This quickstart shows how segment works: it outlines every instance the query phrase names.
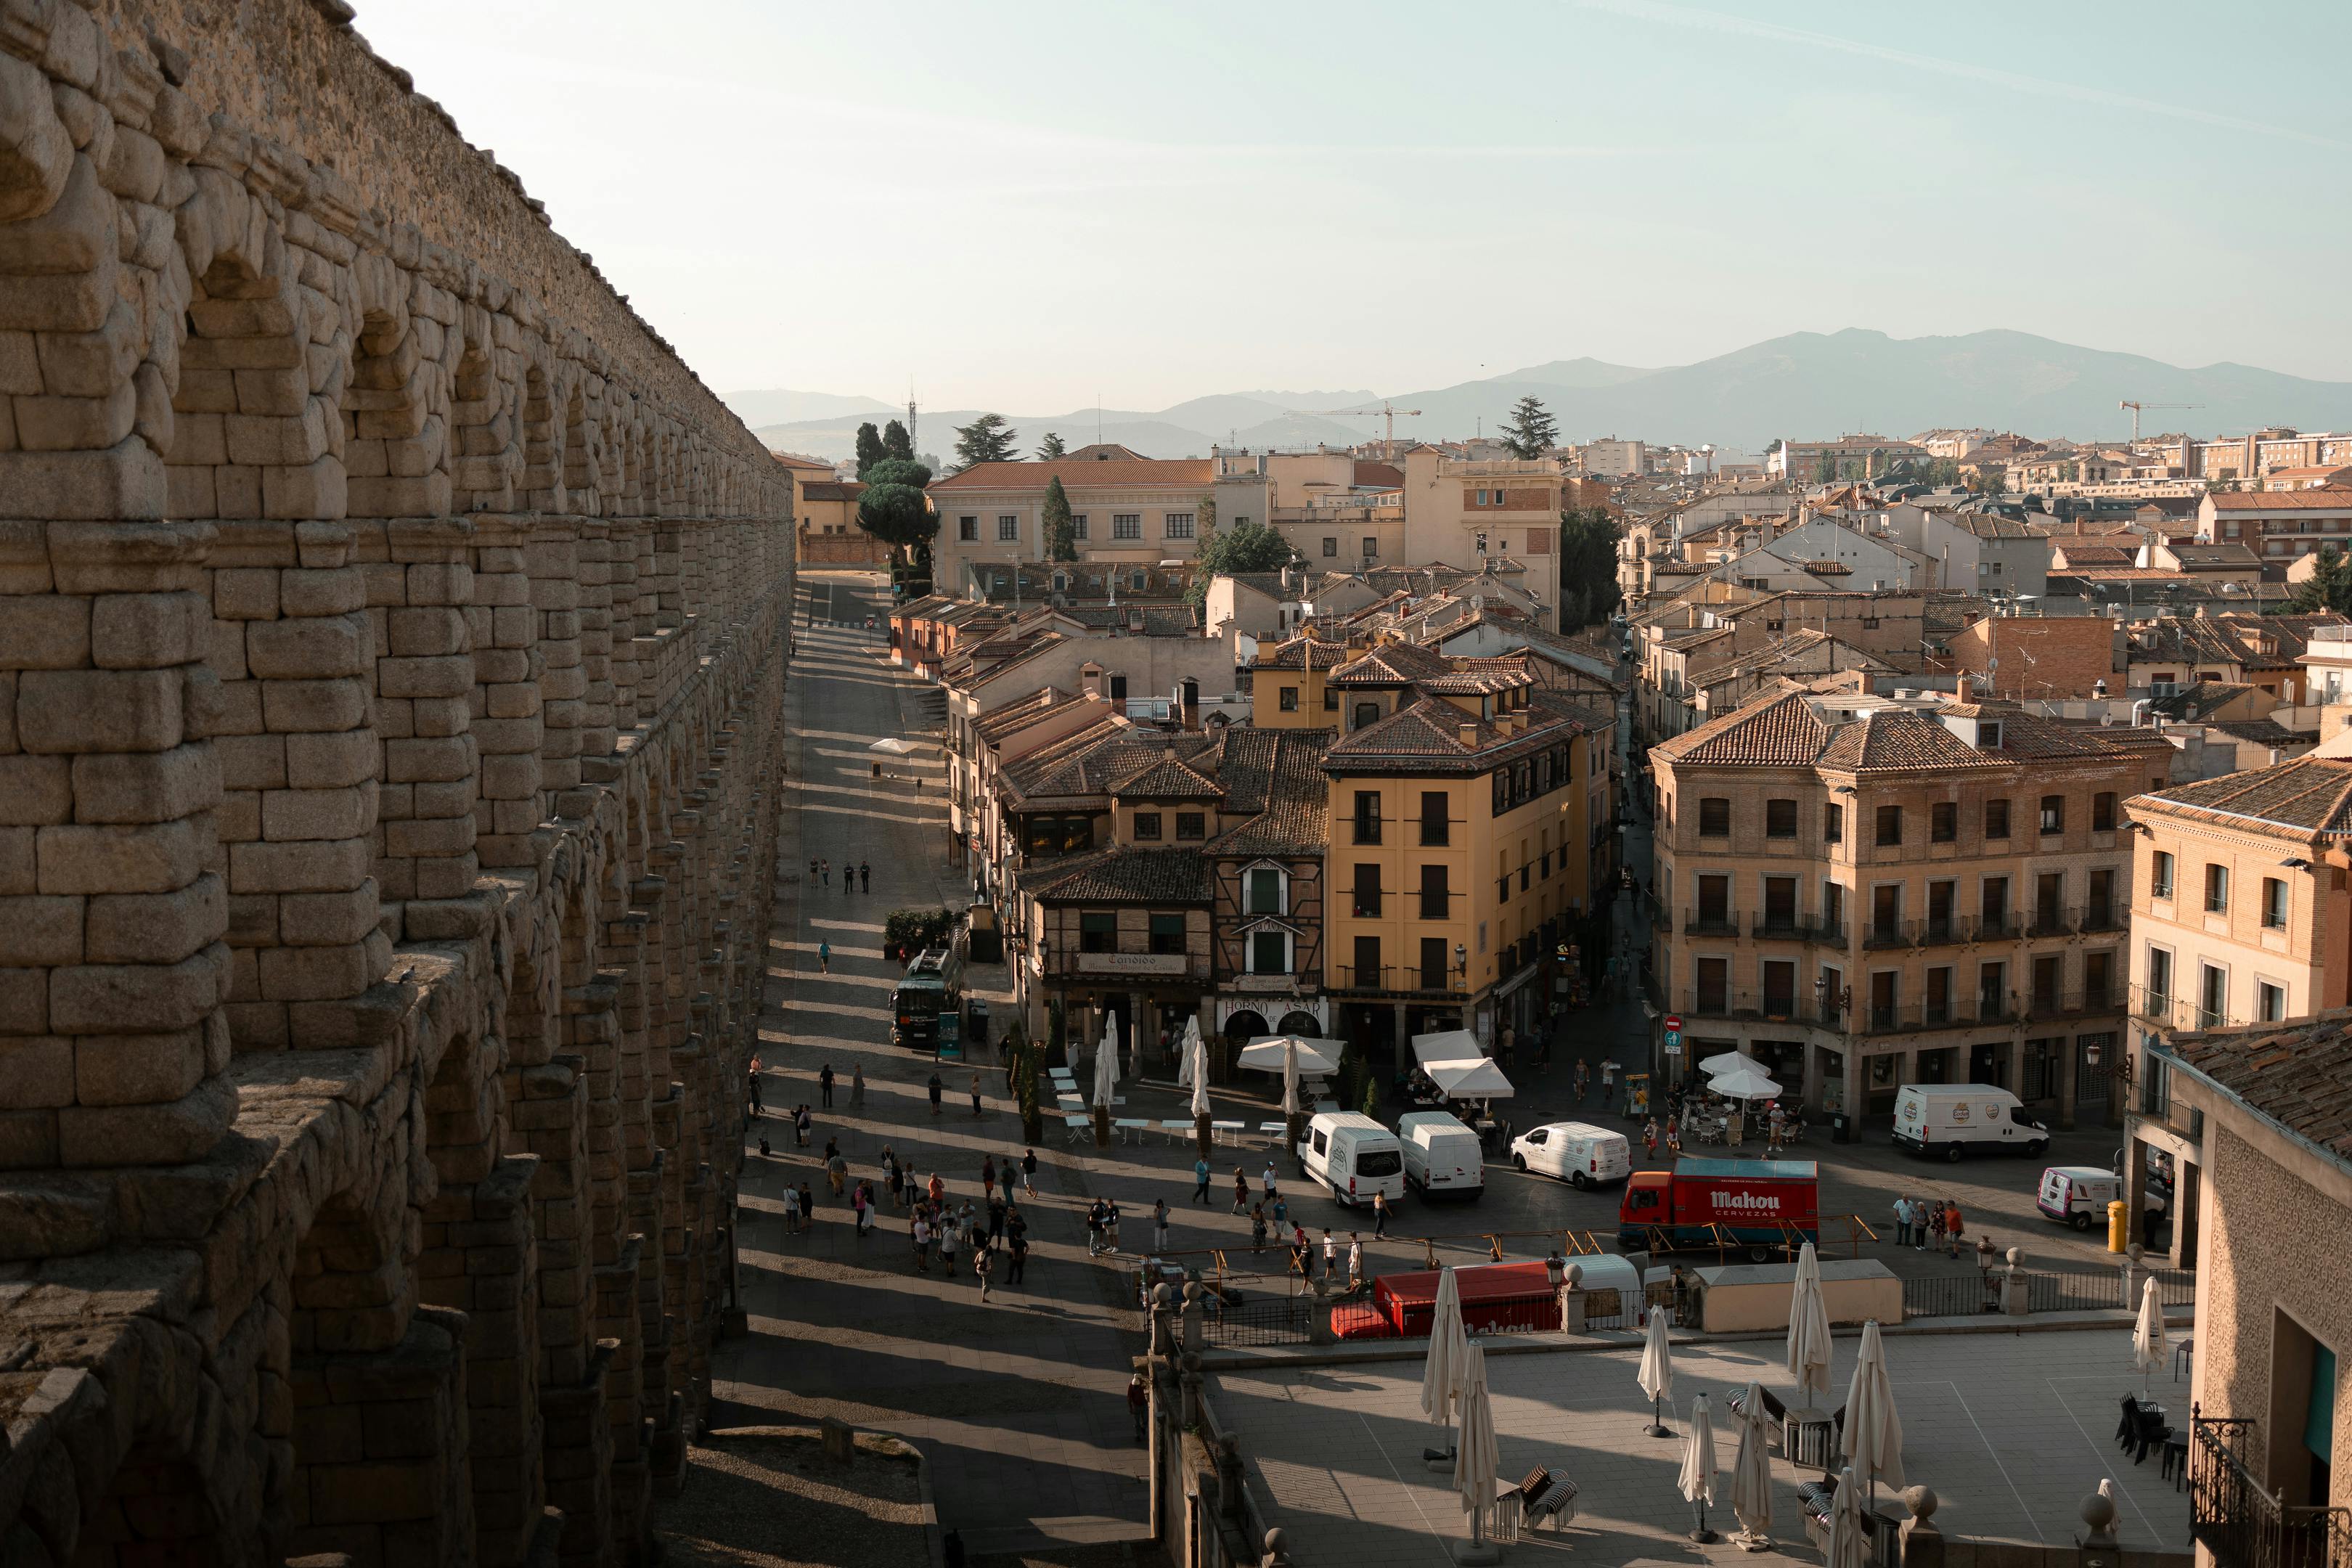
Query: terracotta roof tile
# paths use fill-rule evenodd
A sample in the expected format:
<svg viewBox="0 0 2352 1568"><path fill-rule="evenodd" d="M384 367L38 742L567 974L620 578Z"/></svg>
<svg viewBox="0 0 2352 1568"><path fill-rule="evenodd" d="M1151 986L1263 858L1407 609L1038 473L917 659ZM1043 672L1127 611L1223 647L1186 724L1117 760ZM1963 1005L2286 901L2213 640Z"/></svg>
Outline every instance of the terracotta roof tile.
<svg viewBox="0 0 2352 1568"><path fill-rule="evenodd" d="M2192 1071L2227 1091L2254 1113L2352 1167L2352 1015L2338 1011L2286 1030L2272 1026L2175 1036L2166 1051Z"/></svg>
<svg viewBox="0 0 2352 1568"><path fill-rule="evenodd" d="M2210 492L2207 499L2218 512L2252 512L2302 510L2336 510L2352 512L2352 488L2325 487L2297 490L2250 492L2246 491Z"/></svg>
<svg viewBox="0 0 2352 1568"><path fill-rule="evenodd" d="M2134 797L2127 805L2133 815L2147 813L2225 819L2231 826L2259 831L2269 828L2278 836L2307 844L2319 835L2352 834L2352 761L2305 755L2268 767L2155 791Z"/></svg>
<svg viewBox="0 0 2352 1568"><path fill-rule="evenodd" d="M931 484L929 493L1042 489L1058 476L1066 487L1160 489L1205 487L1213 481L1211 459L1128 459L1097 460L1066 458L1054 461L1029 460L977 464Z"/></svg>
<svg viewBox="0 0 2352 1568"><path fill-rule="evenodd" d="M1209 902L1211 889L1208 861L1196 847L1149 849L1129 846L1117 846L1077 858L1066 867L1056 867L1027 879L1026 890L1044 901L1063 902L1197 904Z"/></svg>

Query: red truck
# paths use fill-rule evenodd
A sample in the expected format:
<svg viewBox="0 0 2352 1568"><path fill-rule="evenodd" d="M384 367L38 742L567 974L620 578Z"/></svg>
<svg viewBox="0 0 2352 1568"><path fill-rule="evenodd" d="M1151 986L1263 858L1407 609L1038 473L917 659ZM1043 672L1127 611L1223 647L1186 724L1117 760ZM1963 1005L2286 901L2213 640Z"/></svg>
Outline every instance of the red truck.
<svg viewBox="0 0 2352 1568"><path fill-rule="evenodd" d="M1630 1177L1620 1204L1620 1252L1717 1247L1726 1240L1747 1248L1748 1258L1760 1263L1783 1256L1791 1237L1819 1243L1818 1169L1812 1161L1683 1159L1669 1171L1638 1171Z"/></svg>

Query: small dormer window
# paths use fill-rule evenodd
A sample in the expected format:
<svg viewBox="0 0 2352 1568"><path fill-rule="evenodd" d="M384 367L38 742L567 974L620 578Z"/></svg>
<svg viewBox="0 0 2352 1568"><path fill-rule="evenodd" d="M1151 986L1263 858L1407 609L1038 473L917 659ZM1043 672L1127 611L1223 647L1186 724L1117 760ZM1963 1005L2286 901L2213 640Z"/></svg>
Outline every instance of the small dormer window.
<svg viewBox="0 0 2352 1568"><path fill-rule="evenodd" d="M1068 579L1065 574L1055 573L1052 579L1053 590L1056 593L1062 593L1066 591L1068 586Z"/></svg>
<svg viewBox="0 0 2352 1568"><path fill-rule="evenodd" d="M2000 750L2002 743L2002 723L1999 721L1980 721L1979 727L1979 749L1990 750Z"/></svg>

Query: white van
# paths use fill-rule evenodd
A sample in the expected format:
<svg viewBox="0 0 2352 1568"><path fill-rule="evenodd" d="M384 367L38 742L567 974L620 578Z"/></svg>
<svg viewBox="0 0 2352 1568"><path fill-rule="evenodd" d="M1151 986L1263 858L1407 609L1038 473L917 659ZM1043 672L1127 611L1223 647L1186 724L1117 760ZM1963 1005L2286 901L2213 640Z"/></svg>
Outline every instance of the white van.
<svg viewBox="0 0 2352 1568"><path fill-rule="evenodd" d="M1627 1179L1632 1170L1629 1142L1623 1134L1587 1123L1570 1121L1542 1125L1515 1138L1510 1150L1517 1168L1523 1172L1535 1172L1564 1179L1578 1187L1596 1186Z"/></svg>
<svg viewBox="0 0 2352 1568"><path fill-rule="evenodd" d="M1474 1200L1482 1194L1484 1185L1482 1149L1475 1132L1449 1113L1439 1111L1415 1111L1401 1116L1397 1131L1402 1146L1405 1184L1418 1189L1423 1196L1459 1195Z"/></svg>
<svg viewBox="0 0 2352 1568"><path fill-rule="evenodd" d="M2017 1095L1995 1085L1905 1085L1900 1088L1894 1112L1893 1142L1921 1153L1935 1153L1955 1163L1971 1150L2012 1150L2037 1155L2048 1145L2048 1128L2028 1118Z"/></svg>
<svg viewBox="0 0 2352 1568"><path fill-rule="evenodd" d="M2085 1231L2108 1225L2108 1205L2125 1195L2124 1183L2113 1173L2095 1166L2049 1167L2042 1172L2037 1194L2037 1207L2046 1217L2073 1225L2075 1229ZM2144 1194L2144 1211L2162 1212L2167 1201L2152 1189Z"/></svg>
<svg viewBox="0 0 2352 1568"><path fill-rule="evenodd" d="M1317 1113L1307 1123L1307 1135L1295 1152L1305 1173L1330 1188L1336 1200L1347 1206L1369 1205L1377 1191L1393 1203L1404 1196L1403 1155L1398 1137L1374 1120L1357 1112L1339 1111Z"/></svg>

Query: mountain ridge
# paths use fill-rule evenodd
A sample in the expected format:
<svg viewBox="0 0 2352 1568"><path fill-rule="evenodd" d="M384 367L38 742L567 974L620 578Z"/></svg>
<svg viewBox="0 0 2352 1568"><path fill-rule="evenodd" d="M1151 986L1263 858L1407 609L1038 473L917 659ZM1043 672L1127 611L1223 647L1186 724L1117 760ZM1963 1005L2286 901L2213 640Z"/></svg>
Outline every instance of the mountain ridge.
<svg viewBox="0 0 2352 1568"><path fill-rule="evenodd" d="M2088 440L2126 438L2132 426L2120 399L2197 406L2150 412L2146 426L2225 435L2282 423L2304 429L2352 428L2352 383L2313 380L2227 361L2187 368L2136 353L2088 348L2004 328L1901 340L1870 328L1790 333L1686 364L1645 369L1580 357L1540 363L1481 379L1388 395L1396 407L1421 411L1396 420L1400 438L1457 438L1496 430L1520 395L1540 397L1571 443L1612 436L1755 450L1780 437L1819 438L1864 430L1898 437L1937 426L1979 426ZM1256 393L1208 394L1157 411L1087 409L1058 416L1012 416L1025 453L1053 428L1073 447L1101 438L1157 457L1206 457L1213 445L1342 445L1381 436L1377 416L1339 421L1314 412L1308 398L1331 397L1319 407L1369 406L1375 396ZM849 455L861 413L848 410L792 421L749 420L764 441L827 457ZM945 452L947 427L970 423L979 411L924 412L925 445Z"/></svg>

